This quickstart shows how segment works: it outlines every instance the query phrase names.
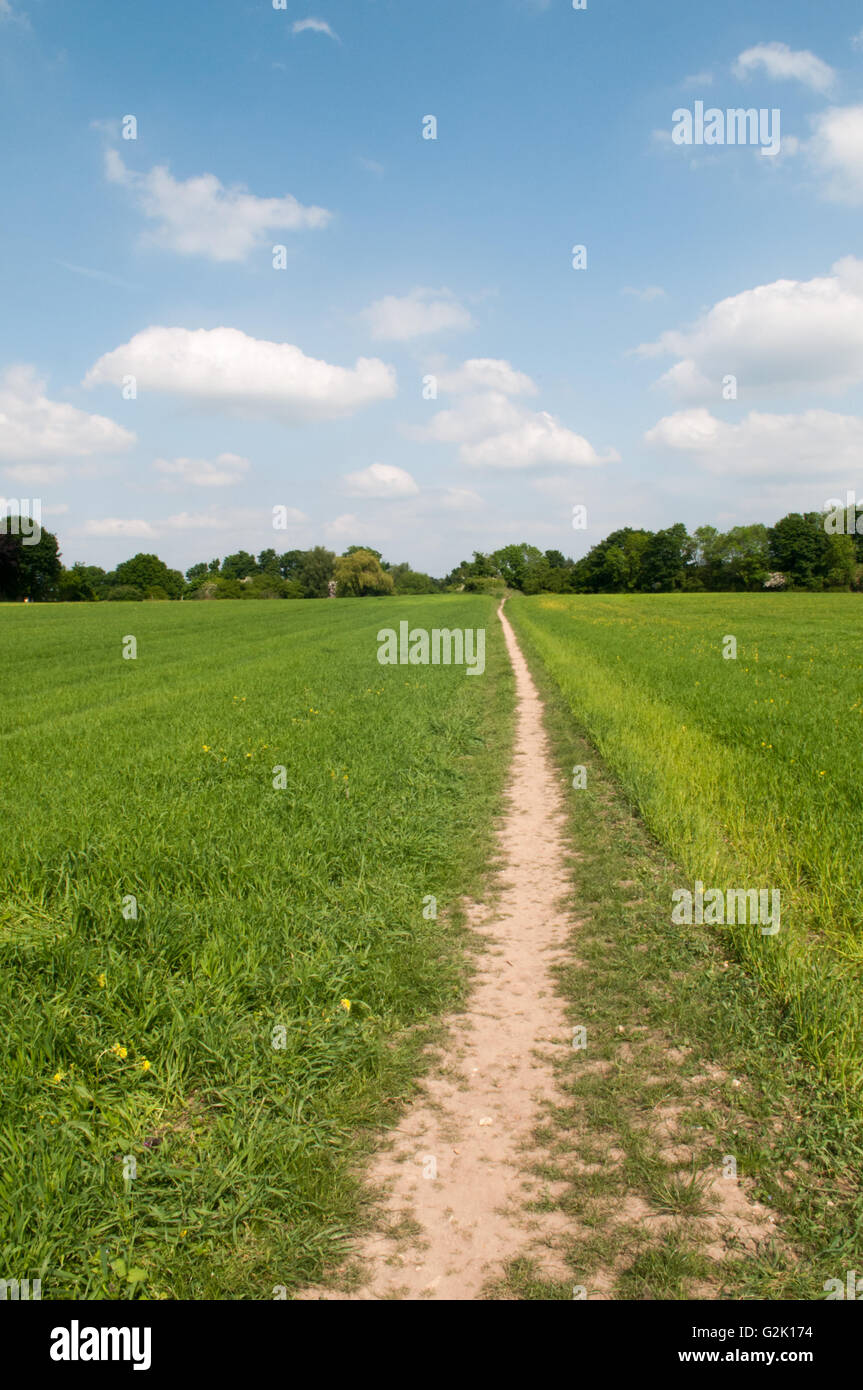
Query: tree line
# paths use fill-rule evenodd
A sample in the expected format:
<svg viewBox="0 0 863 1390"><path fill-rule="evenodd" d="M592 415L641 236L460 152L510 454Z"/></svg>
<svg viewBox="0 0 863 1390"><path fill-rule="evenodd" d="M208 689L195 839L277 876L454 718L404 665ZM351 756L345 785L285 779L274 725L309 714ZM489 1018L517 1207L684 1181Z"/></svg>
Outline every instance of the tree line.
<svg viewBox="0 0 863 1390"><path fill-rule="evenodd" d="M42 527L35 545L17 532L16 519L0 516L0 601L109 601L324 598L332 594L347 597L493 591L508 586L526 593L589 593L735 591L774 589L863 590L863 513L856 531L856 511L845 514L812 513L790 513L770 528L761 524L737 526L724 533L711 526L697 527L690 535L682 523L657 531L627 527L614 531L576 562L558 550L543 551L526 543L511 544L489 553L477 552L441 579L413 570L407 562L392 564L371 548L352 545L340 556L322 546L282 553L266 548L257 557L244 550L192 566L184 573L170 568L155 554L139 553L110 571L76 561L68 570L62 563L57 538Z"/></svg>

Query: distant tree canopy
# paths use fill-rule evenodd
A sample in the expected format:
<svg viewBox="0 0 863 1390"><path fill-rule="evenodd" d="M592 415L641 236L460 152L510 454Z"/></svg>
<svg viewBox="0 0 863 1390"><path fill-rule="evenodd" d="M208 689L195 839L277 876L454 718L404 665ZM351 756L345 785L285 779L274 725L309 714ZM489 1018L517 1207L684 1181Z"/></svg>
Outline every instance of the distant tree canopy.
<svg viewBox="0 0 863 1390"><path fill-rule="evenodd" d="M488 553L476 551L441 580L415 570L406 562L391 564L372 548L351 544L341 556L322 546L279 553L271 547L256 556L244 550L191 565L184 576L153 554L139 553L110 571L76 561L69 570L62 566L56 537L41 528L35 545L0 516L0 600L84 602L196 599L326 599L333 582L340 597L428 594L458 591L494 593L508 587L527 593L655 593L801 589L809 591L863 589L863 514L847 513L790 513L771 527L758 524L736 526L724 533L709 525L697 527L691 535L681 522L655 532L627 526L611 533L577 561L554 549L544 551L523 541Z"/></svg>
<svg viewBox="0 0 863 1390"><path fill-rule="evenodd" d="M394 579L382 568L378 553L358 547L351 547L349 552L336 560L334 570L337 597L359 597L392 594L395 590Z"/></svg>
<svg viewBox="0 0 863 1390"><path fill-rule="evenodd" d="M56 600L58 584L62 571L57 538L42 527L38 528L38 540L34 531L32 537L15 533L20 529L20 523L13 528L14 519L0 513L0 600L13 601L26 599L37 601Z"/></svg>

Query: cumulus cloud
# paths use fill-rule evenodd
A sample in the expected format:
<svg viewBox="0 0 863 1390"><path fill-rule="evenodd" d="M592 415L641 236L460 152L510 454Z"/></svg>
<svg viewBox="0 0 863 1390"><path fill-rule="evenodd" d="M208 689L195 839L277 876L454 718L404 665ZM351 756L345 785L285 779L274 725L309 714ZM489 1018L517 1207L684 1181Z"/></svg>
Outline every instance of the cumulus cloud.
<svg viewBox="0 0 863 1390"><path fill-rule="evenodd" d="M468 359L456 370L437 374L438 388L450 394L464 394L482 390L486 390L507 395L536 394L537 388L529 376L514 369L508 361L500 359Z"/></svg>
<svg viewBox="0 0 863 1390"><path fill-rule="evenodd" d="M813 137L805 143L805 151L810 162L823 179L822 193L828 200L855 205L863 203L863 104L849 107L832 107L812 118Z"/></svg>
<svg viewBox="0 0 863 1390"><path fill-rule="evenodd" d="M183 181L175 179L166 166L157 166L142 174L128 170L117 150L108 149L104 158L107 179L129 190L139 208L155 225L144 237L146 243L184 255L200 255L217 262L242 261L276 232L325 227L333 215L322 207L301 205L291 194L276 198L257 197L239 185L227 189L215 175L206 173Z"/></svg>
<svg viewBox="0 0 863 1390"><path fill-rule="evenodd" d="M31 365L17 365L7 369L0 377L0 459L19 463L25 460L45 460L68 457L85 457L128 449L136 440L133 434L106 417L89 414L67 403L50 400L45 394L46 384Z"/></svg>
<svg viewBox="0 0 863 1390"><path fill-rule="evenodd" d="M419 489L411 474L396 466L374 463L365 469L344 475L347 495L379 499L403 498L417 494Z"/></svg>
<svg viewBox="0 0 863 1390"><path fill-rule="evenodd" d="M472 467L503 470L526 469L542 466L591 467L618 460L619 456L611 449L601 456L585 438L568 429L549 413L529 411L502 390L477 390L462 396L456 408L438 410L428 425L412 432L417 439L458 445L460 462ZM473 359L452 375L457 392L492 381L514 393L537 389L528 377L513 371L509 363L491 360ZM445 374L438 383L443 386L448 379Z"/></svg>
<svg viewBox="0 0 863 1390"><path fill-rule="evenodd" d="M474 322L470 314L449 291L416 288L403 297L387 296L371 304L363 313L374 338L395 341L408 341L417 337L449 330L461 331L474 327Z"/></svg>
<svg viewBox="0 0 863 1390"><path fill-rule="evenodd" d="M292 26L292 33L296 35L303 32L309 32L322 33L339 42L338 36L327 22L316 18L311 17L294 22Z"/></svg>
<svg viewBox="0 0 863 1390"><path fill-rule="evenodd" d="M863 419L819 409L786 415L751 412L738 424L718 420L707 409L695 408L665 417L645 434L648 444L688 455L709 473L730 477L792 477L802 479L823 476L838 478L858 476L863 448Z"/></svg>
<svg viewBox="0 0 863 1390"><path fill-rule="evenodd" d="M832 266L832 274L807 281L779 280L719 301L689 329L665 331L657 341L641 345L637 351L644 357L671 355L679 359L660 381L682 398L718 397L725 375L735 375L745 391L807 387L839 391L863 379L863 261L848 256Z"/></svg>
<svg viewBox="0 0 863 1390"><path fill-rule="evenodd" d="M135 376L139 390L161 391L185 397L197 403L260 418L274 418L288 424L346 416L370 403L396 396L396 372L379 359L359 358L351 369L306 356L297 346L255 339L234 328L188 330L176 327L151 326L134 336L129 342L102 356L86 375L84 385L118 384L126 374Z"/></svg>
<svg viewBox="0 0 863 1390"><path fill-rule="evenodd" d="M171 460L161 458L154 460L154 466L157 471L184 484L201 487L222 487L234 485L242 481L250 466L250 460L232 453L221 453L214 462L203 459L179 458Z"/></svg>
<svg viewBox="0 0 863 1390"><path fill-rule="evenodd" d="M763 70L772 80L794 80L822 94L830 91L836 80L836 73L831 67L808 50L793 51L788 44L777 42L757 45L740 53L733 66L734 75L743 80L757 70Z"/></svg>
<svg viewBox="0 0 863 1390"><path fill-rule="evenodd" d="M619 461L619 456L612 450L601 457L585 437L573 433L546 411L525 416L516 427L473 444L464 444L459 454L465 463L474 467L506 470L528 468L544 465L595 467L610 462Z"/></svg>

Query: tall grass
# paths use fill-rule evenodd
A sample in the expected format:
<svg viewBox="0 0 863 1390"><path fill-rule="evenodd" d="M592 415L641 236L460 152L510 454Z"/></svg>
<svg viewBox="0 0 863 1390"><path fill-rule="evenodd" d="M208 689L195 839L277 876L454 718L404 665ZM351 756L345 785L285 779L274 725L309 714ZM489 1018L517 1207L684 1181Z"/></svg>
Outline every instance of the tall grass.
<svg viewBox="0 0 863 1390"><path fill-rule="evenodd" d="M863 655L860 648L861 603L854 595L679 595L514 598L509 608L520 636L553 676L580 725L615 771L649 825L687 874L711 887L769 887L781 889L782 930L770 938L751 925L724 928L761 983L792 1017L806 1055L840 1088L849 1106L859 1106L863 1092L863 1011L860 1004L863 955L863 799L860 792L859 750L863 728ZM737 639L737 659L723 659L724 638Z"/></svg>
<svg viewBox="0 0 863 1390"><path fill-rule="evenodd" d="M490 598L0 608L4 660L0 706L0 801L4 842L0 874L0 1277L42 1277L43 1297L272 1298L274 1289L317 1277L357 1222L358 1185L351 1174L367 1126L393 1112L415 1072L423 1025L456 999L462 970L460 938L444 911L479 871L504 767L510 679ZM421 626L487 627L490 646L486 676L468 679L462 667L380 667L375 633L404 617ZM137 660L122 660L122 638L137 637ZM422 915L426 895L438 898L438 920ZM286 768L286 788L273 787L276 767Z"/></svg>

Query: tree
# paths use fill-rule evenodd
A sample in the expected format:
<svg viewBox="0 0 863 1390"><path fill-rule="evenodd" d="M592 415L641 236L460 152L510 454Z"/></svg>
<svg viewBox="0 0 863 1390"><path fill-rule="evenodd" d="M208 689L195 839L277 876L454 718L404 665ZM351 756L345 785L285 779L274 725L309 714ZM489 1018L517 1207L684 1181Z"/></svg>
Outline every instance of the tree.
<svg viewBox="0 0 863 1390"><path fill-rule="evenodd" d="M279 574L279 558L275 549L269 548L261 551L258 557L257 564L259 574Z"/></svg>
<svg viewBox="0 0 863 1390"><path fill-rule="evenodd" d="M234 554L227 556L222 562L220 573L223 578L242 580L257 572L257 563L254 556L242 550Z"/></svg>
<svg viewBox="0 0 863 1390"><path fill-rule="evenodd" d="M179 599L184 589L184 577L179 571L170 569L154 554L140 553L118 565L113 573L106 577L109 584L139 589L144 594L153 589L162 589L172 599Z"/></svg>
<svg viewBox="0 0 863 1390"><path fill-rule="evenodd" d="M344 557L349 557L361 551L371 555L378 561L384 571L389 571L390 567L389 563L383 560L381 552L365 546L351 545L343 553Z"/></svg>
<svg viewBox="0 0 863 1390"><path fill-rule="evenodd" d="M340 557L335 562L334 576L337 584L338 597L384 595L394 593L394 583L392 577L383 570L378 558L370 551L352 547L350 553Z"/></svg>
<svg viewBox="0 0 863 1390"><path fill-rule="evenodd" d="M57 599L61 602L80 602L95 601L97 597L96 587L87 575L87 568L79 563L75 563L70 570L62 569L57 584ZM103 571L97 571L101 575Z"/></svg>
<svg viewBox="0 0 863 1390"><path fill-rule="evenodd" d="M438 581L424 573L413 571L408 563L393 564L388 571L393 579L396 594L425 594L437 592L439 588Z"/></svg>
<svg viewBox="0 0 863 1390"><path fill-rule="evenodd" d="M325 598L328 594L328 585L333 576L336 559L335 553L319 545L307 551L294 550L286 553L280 558L279 569L285 579L300 586L302 598Z"/></svg>
<svg viewBox="0 0 863 1390"><path fill-rule="evenodd" d="M185 578L189 584L197 587L207 575L208 571L208 566L204 561L191 566L186 572Z"/></svg>
<svg viewBox="0 0 863 1390"><path fill-rule="evenodd" d="M38 540L32 545L25 536L0 531L0 598L8 601L27 598L33 601L45 601L57 597L57 583L63 573L57 538L40 526Z"/></svg>
<svg viewBox="0 0 863 1390"><path fill-rule="evenodd" d="M531 567L537 565L542 558L542 553L535 547L523 542L506 546L492 553L489 558L494 569L510 587L523 590Z"/></svg>
<svg viewBox="0 0 863 1390"><path fill-rule="evenodd" d="M820 581L826 576L829 547L822 517L817 513L790 513L780 520L768 531L770 560L774 567L788 576L794 584L807 588L821 587Z"/></svg>
<svg viewBox="0 0 863 1390"><path fill-rule="evenodd" d="M655 533L645 546L642 560L640 589L647 592L670 592L681 586L685 573L688 536L683 522Z"/></svg>
<svg viewBox="0 0 863 1390"><path fill-rule="evenodd" d="M758 524L732 528L724 537L720 537L720 552L725 582L722 587L753 590L762 588L770 569L770 559L767 527Z"/></svg>

